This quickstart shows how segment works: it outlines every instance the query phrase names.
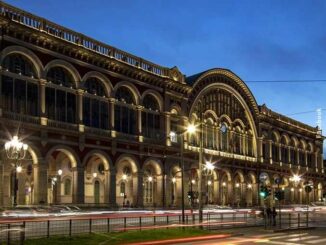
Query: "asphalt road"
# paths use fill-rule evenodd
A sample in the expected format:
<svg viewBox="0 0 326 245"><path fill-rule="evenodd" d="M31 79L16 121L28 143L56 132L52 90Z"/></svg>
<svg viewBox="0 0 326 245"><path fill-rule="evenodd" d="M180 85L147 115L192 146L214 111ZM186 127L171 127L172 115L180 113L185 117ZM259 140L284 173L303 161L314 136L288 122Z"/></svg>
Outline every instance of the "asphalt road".
<svg viewBox="0 0 326 245"><path fill-rule="evenodd" d="M197 242L187 243L183 243L183 245L216 245L214 244L223 245L233 245L237 244L241 245L262 244L287 245L326 245L326 228L319 228L311 230L305 230L286 232L278 232L276 233L268 232L262 229L238 229L236 232L238 235L228 238Z"/></svg>

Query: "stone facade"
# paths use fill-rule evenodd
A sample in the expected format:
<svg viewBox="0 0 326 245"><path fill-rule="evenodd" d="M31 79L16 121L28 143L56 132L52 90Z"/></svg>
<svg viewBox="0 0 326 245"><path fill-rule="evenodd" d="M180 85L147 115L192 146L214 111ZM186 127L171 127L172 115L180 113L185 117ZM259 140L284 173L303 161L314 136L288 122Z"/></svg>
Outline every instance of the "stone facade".
<svg viewBox="0 0 326 245"><path fill-rule="evenodd" d="M102 43L46 20L1 2L0 23L1 38L0 73L0 84L1 100L0 104L1 140L3 144L17 134L29 147L27 156L19 163L24 170L18 174L18 204L66 203L113 206L117 205L144 206L179 206L181 201L181 188L180 149L182 148L185 167L185 192L198 190L198 154L200 144L204 149L204 160L213 162L216 168L209 174L203 176L203 189L207 203L225 205L252 206L262 204L259 195L259 177L262 172L267 174L266 182L274 192L277 187L274 180L282 176L283 181L279 187L285 190L285 203L307 203L308 197L304 190L304 183L310 181L313 185L313 190L309 195L309 201L317 201L322 198L324 178L322 155L323 139L319 130L274 112L264 105L259 106L247 86L237 75L226 69L213 69L188 77L184 76L176 67L166 68ZM13 166L2 150L0 174L0 205L9 207L12 203ZM192 123L197 124L200 129L193 135L182 133L185 127ZM301 183L290 182L292 174L302 175Z"/></svg>

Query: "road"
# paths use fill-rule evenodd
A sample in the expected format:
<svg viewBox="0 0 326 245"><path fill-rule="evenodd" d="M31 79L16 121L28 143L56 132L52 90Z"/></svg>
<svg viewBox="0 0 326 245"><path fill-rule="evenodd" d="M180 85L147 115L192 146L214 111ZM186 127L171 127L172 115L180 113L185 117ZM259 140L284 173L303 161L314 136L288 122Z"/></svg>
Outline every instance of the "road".
<svg viewBox="0 0 326 245"><path fill-rule="evenodd" d="M27 217L2 217L0 220L0 241L6 241L9 235L11 239L18 239L21 235L21 231L24 231L24 235L26 239L31 238L52 236L55 235L71 235L94 232L122 231L147 229L176 227L181 226L181 212L177 210L172 211L128 211L122 212L100 211L80 213L76 213L72 215L40 217L41 216ZM204 213L204 222L199 225L212 229L228 228L238 226L246 227L252 225L260 225L264 228L264 223L262 217L252 212L238 211L229 212L230 210L224 211L218 210L209 214ZM293 227L302 226L306 226L307 217L305 212L290 212L288 213L282 213L282 228L289 226ZM326 209L321 211L309 212L308 222L310 226L326 227ZM186 222L185 226L198 226L198 214L187 212ZM261 242L266 238L254 236L247 239L260 239ZM266 234L265 230L260 234ZM10 221L10 226L7 225Z"/></svg>
<svg viewBox="0 0 326 245"><path fill-rule="evenodd" d="M312 230L307 230L287 232L279 232L275 233L267 232L264 230L255 228L257 229L239 229L235 232L240 235L232 237L223 239L219 239L199 242L185 243L180 245L216 245L214 244L223 245L233 245L237 244L241 245L262 244L285 245L326 245L326 228L320 228Z"/></svg>

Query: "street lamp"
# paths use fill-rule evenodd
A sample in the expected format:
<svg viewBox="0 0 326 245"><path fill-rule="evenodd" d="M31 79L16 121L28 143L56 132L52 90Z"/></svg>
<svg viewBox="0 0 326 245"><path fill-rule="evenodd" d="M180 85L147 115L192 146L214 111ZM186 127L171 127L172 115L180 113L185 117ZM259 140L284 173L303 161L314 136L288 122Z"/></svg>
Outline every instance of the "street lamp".
<svg viewBox="0 0 326 245"><path fill-rule="evenodd" d="M13 164L14 168L14 197L13 206L16 207L17 205L17 200L18 184L17 173L19 173L22 171L22 167L18 164L19 160L21 160L25 158L27 149L28 149L28 145L21 142L18 138L18 136L14 136L11 140L5 143L5 148L6 154L8 159L15 160L15 163Z"/></svg>
<svg viewBox="0 0 326 245"><path fill-rule="evenodd" d="M294 174L293 177L290 178L290 181L294 182L295 186L296 188L301 180L301 176L300 176L296 174ZM294 188L291 188L291 192L294 192ZM294 203L295 201L295 193L294 195Z"/></svg>
<svg viewBox="0 0 326 245"><path fill-rule="evenodd" d="M205 165L203 165L203 173L206 177L207 181L206 192L206 206L209 202L209 187L212 183L212 181L207 179L213 174L213 171L215 167L213 163L209 161L206 161Z"/></svg>
<svg viewBox="0 0 326 245"><path fill-rule="evenodd" d="M184 147L184 139L183 135L186 133L192 134L196 132L196 126L193 124L189 124L186 129L179 133L174 132L172 131L170 132L170 136L171 138L180 137L180 152L181 178L181 196L182 202L181 200L182 210L182 223L185 223L185 212L184 193L184 161L183 157Z"/></svg>

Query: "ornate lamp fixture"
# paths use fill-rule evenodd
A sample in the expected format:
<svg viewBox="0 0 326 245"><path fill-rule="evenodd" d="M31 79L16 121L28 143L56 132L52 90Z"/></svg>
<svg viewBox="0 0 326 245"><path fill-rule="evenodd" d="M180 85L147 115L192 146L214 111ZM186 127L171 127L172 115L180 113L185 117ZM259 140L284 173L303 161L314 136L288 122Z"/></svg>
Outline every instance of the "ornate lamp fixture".
<svg viewBox="0 0 326 245"><path fill-rule="evenodd" d="M19 173L22 171L22 167L18 164L19 161L25 158L27 150L28 150L28 145L21 142L18 138L18 136L14 136L11 140L5 143L5 148L6 154L8 159L15 160L13 164L14 170L14 186L13 191L14 189L14 193L13 207L17 206L17 200L18 184L17 173Z"/></svg>

